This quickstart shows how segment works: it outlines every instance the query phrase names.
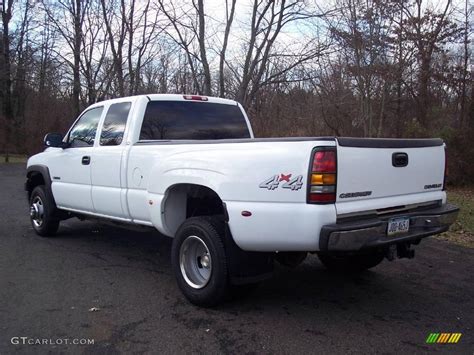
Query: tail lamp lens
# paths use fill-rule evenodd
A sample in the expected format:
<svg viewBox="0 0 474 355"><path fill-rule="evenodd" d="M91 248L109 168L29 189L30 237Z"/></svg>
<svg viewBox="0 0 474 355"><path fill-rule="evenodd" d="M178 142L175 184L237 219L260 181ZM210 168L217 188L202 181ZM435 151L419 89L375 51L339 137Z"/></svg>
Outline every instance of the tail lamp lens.
<svg viewBox="0 0 474 355"><path fill-rule="evenodd" d="M336 152L333 150L325 150L321 151L316 151L314 155L312 171L322 173L336 173Z"/></svg>
<svg viewBox="0 0 474 355"><path fill-rule="evenodd" d="M333 185L317 185L315 186L311 186L310 191L312 193L335 193L335 186Z"/></svg>
<svg viewBox="0 0 474 355"><path fill-rule="evenodd" d="M311 177L311 185L335 185L336 183L336 175L334 174L315 174L313 173Z"/></svg>
<svg viewBox="0 0 474 355"><path fill-rule="evenodd" d="M335 148L325 148L316 150L313 154L313 158L311 166L310 185L308 192L308 203L333 203L336 201L337 161Z"/></svg>
<svg viewBox="0 0 474 355"><path fill-rule="evenodd" d="M309 196L309 202L312 203L334 203L335 201L335 194L328 194L323 193L319 194L311 193Z"/></svg>

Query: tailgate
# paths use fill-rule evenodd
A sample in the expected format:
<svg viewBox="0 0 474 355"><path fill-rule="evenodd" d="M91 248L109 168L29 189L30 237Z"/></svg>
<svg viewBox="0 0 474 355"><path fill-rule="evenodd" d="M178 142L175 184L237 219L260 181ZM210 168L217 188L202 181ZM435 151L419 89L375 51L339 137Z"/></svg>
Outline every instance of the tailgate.
<svg viewBox="0 0 474 355"><path fill-rule="evenodd" d="M402 209L421 204L445 199L445 194L443 190L445 163L445 152L443 140L437 139L381 139L337 138L337 192L336 207L338 215L364 211L391 209Z"/></svg>

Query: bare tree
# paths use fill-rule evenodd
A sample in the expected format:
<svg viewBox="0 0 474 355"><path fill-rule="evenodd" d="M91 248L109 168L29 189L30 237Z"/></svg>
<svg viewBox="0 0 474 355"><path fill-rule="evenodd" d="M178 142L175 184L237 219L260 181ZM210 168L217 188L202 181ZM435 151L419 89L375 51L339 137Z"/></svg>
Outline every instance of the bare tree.
<svg viewBox="0 0 474 355"><path fill-rule="evenodd" d="M110 71L105 69L106 77L99 78L100 73L104 70L105 62L109 43L103 30L104 24L104 19L96 14L100 12L101 8L99 3L93 2L85 10L85 17L84 21L85 27L83 31L81 51L81 61L80 59L81 70L86 86L86 101L89 105L96 102L98 98L104 90L108 82L111 78Z"/></svg>
<svg viewBox="0 0 474 355"><path fill-rule="evenodd" d="M470 17L472 14L472 7L470 8L468 0L466 0L464 5L464 17L463 40L463 57L462 70L461 91L460 114L460 128L462 129L465 123L466 119L467 112L466 108L467 96L469 73L469 66L470 52L469 48L470 40L469 42Z"/></svg>
<svg viewBox="0 0 474 355"><path fill-rule="evenodd" d="M249 107L255 94L259 91L262 86L280 80L282 75L287 73L297 66L315 58L321 54L322 49L314 45L314 41L311 41L305 45L303 50L298 53L287 54L283 53L278 54L271 51L275 49L275 44L283 28L288 25L296 21L306 20L322 15L306 11L304 3L300 1L289 1L285 0L277 1L264 1L254 0L252 8L250 31L244 62L242 68L233 68L234 73L238 73L237 79L239 83L236 95L236 99L242 103L245 107ZM271 73L271 74L264 82L263 77L272 61L272 59L282 56L291 59L284 67Z"/></svg>
<svg viewBox="0 0 474 355"><path fill-rule="evenodd" d="M159 15L160 13L157 8L152 8L150 0L142 1L131 0L127 1L123 0L115 1L117 0L101 0L102 15L106 30L106 37L110 45L111 55L115 77L117 84L117 95L122 96L126 94L133 95L138 93L141 81L141 70L157 56L158 52L157 48L158 42L158 38L163 30L160 27Z"/></svg>
<svg viewBox="0 0 474 355"><path fill-rule="evenodd" d="M38 2L3 0L0 58L1 149L10 154L12 149L32 153L41 148L41 136L48 130L65 130L82 106L111 97L157 92L190 93L235 98L246 107L257 136L314 135L341 135L391 137L441 136L446 139L455 163L450 177L466 182L474 174L472 139L474 124L474 98L470 42L473 33L469 23L472 12L468 1L452 5L452 1L423 3L419 0L338 0L326 3L297 0L226 0L217 5L203 0L166 1L162 0L66 0Z"/></svg>
<svg viewBox="0 0 474 355"><path fill-rule="evenodd" d="M44 0L42 0L43 5L49 21L54 25L71 51L72 61L67 57L63 55L63 59L69 64L72 69L73 74L72 103L77 116L81 109L80 101L81 89L81 79L80 75L81 65L81 48L83 41L83 26L86 10L90 3L90 0L66 0L51 4Z"/></svg>
<svg viewBox="0 0 474 355"><path fill-rule="evenodd" d="M225 26L223 42L222 47L220 51L219 64L219 97L225 97L226 92L225 85L224 65L226 64L226 55L231 27L234 19L236 3L236 0L231 0L231 5L229 11L229 4L227 0L225 2L226 11Z"/></svg>
<svg viewBox="0 0 474 355"><path fill-rule="evenodd" d="M418 74L418 87L416 91L412 91L413 97L417 104L417 118L422 127L427 127L428 123L428 112L430 105L430 83L432 76L432 62L435 51L439 49L441 44L458 33L459 29L448 18L449 12L451 8L451 0L447 0L442 12L435 12L430 9L424 11L422 3L422 0L415 0L415 8L405 7L406 21L405 29L406 33L406 39L413 42L417 51L418 63L419 67Z"/></svg>
<svg viewBox="0 0 474 355"><path fill-rule="evenodd" d="M194 91L201 95L205 92L209 92L210 88L206 88L201 84L199 70L198 66L202 66L202 58L198 51L195 49L193 44L196 38L199 38L198 26L203 32L200 42L204 42L204 23L202 29L197 20L196 21L197 9L193 0L192 6L184 2L179 5L181 6L177 9L174 3L166 3L162 0L158 0L161 10L166 17L170 24L170 28L166 30L170 38L184 51L194 86ZM205 60L207 64L207 56ZM208 82L206 78L204 82Z"/></svg>
<svg viewBox="0 0 474 355"><path fill-rule="evenodd" d="M206 35L205 28L205 20L204 5L203 0L197 0L198 4L197 6L198 20L198 27L199 27L197 39L199 44L200 53L200 57L203 69L204 78L204 82L203 95L212 95L211 80L211 75L208 62L206 49L205 36ZM193 4L195 7L195 3L193 0Z"/></svg>
<svg viewBox="0 0 474 355"><path fill-rule="evenodd" d="M161 23L159 20L160 12L158 8L152 8L150 0L146 0L142 7L137 9L133 6L133 14L131 10L127 22L128 42L128 66L130 87L129 92L131 95L138 94L140 90L141 80L141 72L143 68L153 62L159 53L159 38L164 30L160 27Z"/></svg>
<svg viewBox="0 0 474 355"><path fill-rule="evenodd" d="M112 55L112 60L114 71L118 86L118 95L125 96L124 70L123 69L123 48L126 36L126 30L127 32L125 17L126 19L126 13L125 0L120 0L118 7L115 1L110 1L107 5L106 0L100 0L102 7L102 13L109 43ZM113 24L116 19L118 22L117 28L113 28ZM133 7L136 0L132 0ZM118 8L119 14L114 12Z"/></svg>
<svg viewBox="0 0 474 355"><path fill-rule="evenodd" d="M13 6L14 0L7 0L2 3L2 10L1 14L2 18L2 38L0 51L1 53L0 72L2 85L0 92L2 103L2 112L6 121L5 139L4 143L5 159L7 163L9 160L9 155L11 136L11 127L13 119L13 111L11 90L12 84L11 72L10 37L10 22L12 18Z"/></svg>
<svg viewBox="0 0 474 355"><path fill-rule="evenodd" d="M339 3L341 11L335 24L330 24L331 32L341 48L341 52L347 64L348 71L354 79L359 108L357 112L355 123L362 126L364 131L364 136L381 136L383 132L386 110L386 98L393 84L394 78L392 72L395 67L389 59L388 52L389 48L388 44L390 39L388 33L392 27L393 11L383 3L375 1L344 0Z"/></svg>

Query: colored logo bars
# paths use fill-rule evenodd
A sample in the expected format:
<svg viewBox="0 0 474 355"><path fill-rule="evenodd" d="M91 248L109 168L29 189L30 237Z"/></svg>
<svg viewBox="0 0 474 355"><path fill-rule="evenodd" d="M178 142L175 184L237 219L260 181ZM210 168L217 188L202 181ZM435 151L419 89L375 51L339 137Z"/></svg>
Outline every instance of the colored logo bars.
<svg viewBox="0 0 474 355"><path fill-rule="evenodd" d="M462 335L462 333L430 333L426 339L426 343L431 344L436 343L451 344L458 343Z"/></svg>

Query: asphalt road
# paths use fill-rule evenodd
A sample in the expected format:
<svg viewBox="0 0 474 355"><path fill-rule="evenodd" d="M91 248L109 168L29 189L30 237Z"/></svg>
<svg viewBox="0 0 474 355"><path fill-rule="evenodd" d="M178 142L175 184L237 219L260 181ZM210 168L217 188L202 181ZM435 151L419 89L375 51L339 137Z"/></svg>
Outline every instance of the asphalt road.
<svg viewBox="0 0 474 355"><path fill-rule="evenodd" d="M426 240L418 246L416 259L384 262L373 270L357 276L339 276L326 272L315 256L310 256L302 265L292 270L277 266L273 278L265 282L251 295L225 304L215 309L200 309L189 304L180 293L175 283L170 265L170 239L151 233L132 232L89 222L70 220L62 224L59 234L56 238L42 238L35 235L29 221L23 188L24 165L0 165L0 354L65 352L82 353L226 353L419 353L433 351L474 354L474 250L462 248L438 240ZM25 337L55 342L59 339L94 339L94 345L35 345L11 344L12 337ZM426 344L425 340L430 332L458 332L463 334L458 344ZM88 311L94 307L99 309L94 312Z"/></svg>

